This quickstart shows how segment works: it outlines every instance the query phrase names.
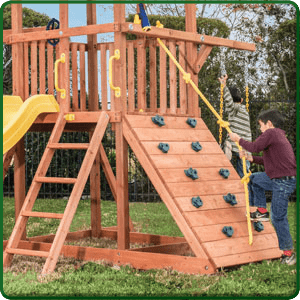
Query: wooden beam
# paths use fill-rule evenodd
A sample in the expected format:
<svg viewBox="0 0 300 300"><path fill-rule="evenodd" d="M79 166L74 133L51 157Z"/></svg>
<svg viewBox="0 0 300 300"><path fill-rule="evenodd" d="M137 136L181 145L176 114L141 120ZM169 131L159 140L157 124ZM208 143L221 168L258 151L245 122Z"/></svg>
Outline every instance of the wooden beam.
<svg viewBox="0 0 300 300"><path fill-rule="evenodd" d="M95 261L104 260L119 265L123 265L130 264L133 268L145 270L163 268L171 268L180 272L191 274L212 274L216 272L215 267L210 263L208 259L193 257L167 254L144 252L116 249L109 249L64 245L62 248L61 255L68 257L72 257L76 259L87 261ZM20 241L20 248L30 250L49 251L51 244L25 241Z"/></svg>
<svg viewBox="0 0 300 300"><path fill-rule="evenodd" d="M203 44L198 52L197 58L196 58L194 63L193 64L193 69L195 74L198 74L204 64L210 53L213 47Z"/></svg>
<svg viewBox="0 0 300 300"><path fill-rule="evenodd" d="M144 32L139 24L130 23L126 22L127 23L121 24L121 31L124 32L152 38L172 39L172 40L192 42L198 44L204 44L214 46L224 46L230 48L241 50L255 51L255 44L253 43L241 42L218 37L215 37L191 32L187 32L176 30L169 29L165 28L159 28L152 26L150 31Z"/></svg>
<svg viewBox="0 0 300 300"><path fill-rule="evenodd" d="M107 24L102 24L83 26L79 27L67 28L60 28L59 30L55 30L41 31L40 30L33 32L29 32L21 34L13 34L7 37L6 41L7 44L11 44L20 42L44 40L49 39L53 39L68 38L72 36L89 35L94 34L111 32L115 32L120 30L119 24L115 23L109 23Z"/></svg>
<svg viewBox="0 0 300 300"><path fill-rule="evenodd" d="M116 175L117 197L117 213L118 235L118 249L123 250L129 248L129 212L128 189L128 145L123 135L123 128L122 123L116 123ZM118 70L114 74L114 85L120 87L121 93L120 99L115 97L114 98L115 105L114 106L115 110L120 110L123 116L127 110L126 79L126 34L119 32L115 32L115 42L114 49L120 49L120 59L115 61L114 70ZM125 4L114 4L114 21L122 23L125 22Z"/></svg>

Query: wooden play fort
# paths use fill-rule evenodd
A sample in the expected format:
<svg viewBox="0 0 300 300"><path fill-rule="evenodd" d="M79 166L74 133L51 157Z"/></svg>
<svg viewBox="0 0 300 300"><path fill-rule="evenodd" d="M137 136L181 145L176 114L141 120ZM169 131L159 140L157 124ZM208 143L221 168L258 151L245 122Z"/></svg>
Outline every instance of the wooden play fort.
<svg viewBox="0 0 300 300"><path fill-rule="evenodd" d="M158 21L157 26L149 26L143 7L136 5L140 22L129 23L125 21L125 4L113 4L114 20L106 24L96 24L96 4L87 3L87 26L68 28L68 4L59 4L59 29L33 28L22 28L22 4L11 4L12 29L3 32L4 43L12 45L13 81L13 96L4 96L4 134L4 176L14 156L15 207L16 223L9 240L4 242L4 268L10 266L14 255L40 256L46 258L42 276L54 272L59 255L86 260L104 260L120 265L129 264L137 269L169 268L188 273L212 274L220 268L281 257L273 226L267 222L255 229L246 216L247 205L243 183L201 117L199 103L204 97L196 92L198 73L214 47L228 47L244 51L255 51L254 44L198 34L196 28L196 4L185 4L186 18L186 32L164 28ZM132 149L184 236L172 237L136 232L129 216L128 189L128 146ZM25 196L25 164L24 135L26 131L52 132L29 190ZM34 211L34 204L43 183L66 184L74 185L64 213ZM46 175L53 156L58 149L85 149L86 153L77 178L50 177ZM101 225L100 167L103 169L117 204L117 226L108 228ZM87 180L90 180L91 210L91 229L79 232L68 232ZM60 224L55 235L40 236L28 238L26 234L26 223L30 217L60 219ZM118 249L104 249L66 245L64 241L79 240L87 237L106 238L117 240ZM116 176L113 172L101 141L110 122L115 134ZM60 138L65 131L90 132L90 143L62 143ZM97 34L114 33L114 42L97 43ZM71 36L87 35L87 44L70 42ZM137 40L126 40L126 34L136 34ZM145 244L139 248L130 248L130 243ZM252 228L253 242L249 244L249 235ZM182 69L178 75L176 61Z"/></svg>

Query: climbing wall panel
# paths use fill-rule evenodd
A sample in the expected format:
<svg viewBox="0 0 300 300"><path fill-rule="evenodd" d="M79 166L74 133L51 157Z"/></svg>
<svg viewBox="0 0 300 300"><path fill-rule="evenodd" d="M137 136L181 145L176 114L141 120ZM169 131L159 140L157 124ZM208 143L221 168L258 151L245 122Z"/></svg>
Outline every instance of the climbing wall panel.
<svg viewBox="0 0 300 300"><path fill-rule="evenodd" d="M264 231L258 232L253 229L254 241L252 246L248 245L248 233L244 192L244 188L237 173L219 146L214 137L201 118L196 118L197 124L194 128L187 124L187 117L164 116L165 125L159 126L152 121L153 116L145 115L126 115L124 122L124 135L132 138L127 138L129 143L161 197L168 207L170 200L183 218L184 222L177 220L177 215L170 211L182 232L186 231L192 234L195 242L188 238L187 240L194 251L198 246L201 250L197 256L205 254L217 268L280 257L281 253L279 250L276 235L273 228L269 222L264 222ZM237 204L233 206L225 202L224 198L228 193L235 194ZM184 171L190 168L196 169L198 178L194 180L186 175ZM234 233L231 237L227 237L222 231L224 226L232 226ZM203 203L201 207L197 208L193 205L191 199L199 196ZM191 142L199 142L202 148L198 153L191 148ZM166 154L158 148L159 143L168 143L169 149ZM226 169L231 173L227 179L219 174L220 169ZM168 201L165 201L165 192L161 194L159 188L163 185L168 194ZM157 172L155 180L150 177L153 172ZM130 142L135 138L135 143ZM146 159L148 164L143 164Z"/></svg>

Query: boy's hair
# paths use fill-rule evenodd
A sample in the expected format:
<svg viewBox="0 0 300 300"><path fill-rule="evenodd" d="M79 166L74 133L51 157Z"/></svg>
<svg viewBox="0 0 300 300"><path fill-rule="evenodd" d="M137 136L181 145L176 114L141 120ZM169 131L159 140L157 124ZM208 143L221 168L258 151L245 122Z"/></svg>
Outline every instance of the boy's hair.
<svg viewBox="0 0 300 300"><path fill-rule="evenodd" d="M233 87L229 87L229 90L233 99L233 102L237 102L240 103L241 101L241 95L240 90L235 86L231 86Z"/></svg>
<svg viewBox="0 0 300 300"><path fill-rule="evenodd" d="M278 110L274 109L267 109L269 110L262 111L258 116L258 120L262 121L265 125L268 121L271 121L274 127L277 128L282 128L282 127L284 123L284 119L283 117Z"/></svg>

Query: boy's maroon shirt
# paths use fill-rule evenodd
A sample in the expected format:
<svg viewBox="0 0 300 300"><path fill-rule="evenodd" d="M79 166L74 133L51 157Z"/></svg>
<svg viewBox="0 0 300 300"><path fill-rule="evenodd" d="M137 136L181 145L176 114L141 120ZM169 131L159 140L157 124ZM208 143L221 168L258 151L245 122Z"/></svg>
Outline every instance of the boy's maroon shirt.
<svg viewBox="0 0 300 300"><path fill-rule="evenodd" d="M253 156L253 162L257 164L264 164L266 174L272 179L275 178L279 178L285 176L296 176L296 159L292 147L290 143L287 139L283 130L278 128L272 128L267 130L258 137L254 142L250 142L246 141L241 138L239 144L246 150L253 153L253 152L258 153L263 151L263 157Z"/></svg>

